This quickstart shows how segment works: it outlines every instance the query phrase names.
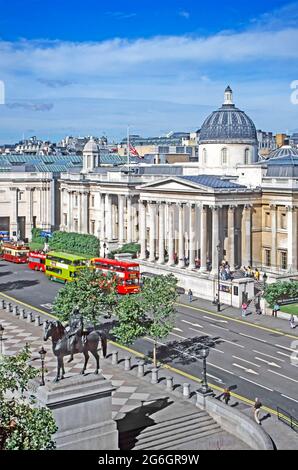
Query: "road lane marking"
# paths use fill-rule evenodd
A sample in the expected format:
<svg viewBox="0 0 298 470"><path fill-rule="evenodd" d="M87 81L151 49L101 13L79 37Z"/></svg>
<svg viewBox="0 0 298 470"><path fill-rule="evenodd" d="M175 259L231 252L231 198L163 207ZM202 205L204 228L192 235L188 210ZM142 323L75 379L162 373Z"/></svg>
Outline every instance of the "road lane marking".
<svg viewBox="0 0 298 470"><path fill-rule="evenodd" d="M182 319L181 321L185 323L189 324L193 326L200 327L198 328L203 328L203 326L199 325L200 324L190 322L186 320Z"/></svg>
<svg viewBox="0 0 298 470"><path fill-rule="evenodd" d="M234 373L221 367L214 364L208 361L208 364L222 371L224 371L232 375L236 375Z"/></svg>
<svg viewBox="0 0 298 470"><path fill-rule="evenodd" d="M239 378L240 378L256 385L272 392L274 391L268 387L262 385L253 381L242 376L239 376Z"/></svg>
<svg viewBox="0 0 298 470"><path fill-rule="evenodd" d="M220 313L216 313L209 310L192 306L177 302L176 305L186 308L194 310L200 312L206 313L210 315L215 316L226 319L226 320L235 322L237 323L244 324L250 327L263 330L269 332L277 333L285 337L288 337L294 339L298 339L298 337L284 332L284 331L280 330L276 327L275 329L266 327L252 323L247 320L246 321L230 317L226 315Z"/></svg>
<svg viewBox="0 0 298 470"><path fill-rule="evenodd" d="M213 378L214 379L218 382L223 383L223 381L219 378L209 373L205 374L209 377Z"/></svg>
<svg viewBox="0 0 298 470"><path fill-rule="evenodd" d="M235 363L231 364L236 367L240 368L244 370L248 373L254 374L256 375L260 375L252 369L249 369L241 365Z"/></svg>
<svg viewBox="0 0 298 470"><path fill-rule="evenodd" d="M182 332L184 331L179 328L175 327L174 326L173 330L181 332Z"/></svg>
<svg viewBox="0 0 298 470"><path fill-rule="evenodd" d="M229 329L222 326L221 325L211 324L214 328L215 327L228 331L229 331Z"/></svg>
<svg viewBox="0 0 298 470"><path fill-rule="evenodd" d="M281 393L282 396L287 398L297 403L298 403L298 401L295 399L286 395L282 394Z"/></svg>
<svg viewBox="0 0 298 470"><path fill-rule="evenodd" d="M289 354L284 353L279 351L277 351L277 355L278 354L285 356L289 358L291 358L291 355Z"/></svg>
<svg viewBox="0 0 298 470"><path fill-rule="evenodd" d="M245 334L240 332L239 335L243 336L259 341L266 343L267 343L267 341L253 336Z"/></svg>
<svg viewBox="0 0 298 470"><path fill-rule="evenodd" d="M267 357L269 357L279 361L284 362L284 360L279 358L277 358L274 356L269 355L264 353L257 350L253 350L253 352L263 355Z"/></svg>
<svg viewBox="0 0 298 470"><path fill-rule="evenodd" d="M262 358L260 358L256 356L255 355L255 359L261 361L261 362L265 362L267 365L274 366L280 368L281 368L281 366L273 362L268 361Z"/></svg>
<svg viewBox="0 0 298 470"><path fill-rule="evenodd" d="M175 333L171 333L173 332L169 333L169 335L171 335L184 339L189 339L186 337L182 336Z"/></svg>
<svg viewBox="0 0 298 470"><path fill-rule="evenodd" d="M229 322L225 320L215 319L211 317L205 316L202 317L205 318L209 320L214 321L225 323L227 323Z"/></svg>
<svg viewBox="0 0 298 470"><path fill-rule="evenodd" d="M285 349L292 352L296 352L296 350L291 348L287 347L277 344L274 345L283 349Z"/></svg>
<svg viewBox="0 0 298 470"><path fill-rule="evenodd" d="M244 362L248 363L257 367L260 367L260 365L254 363L249 361L233 355L232 357L240 360Z"/></svg>
<svg viewBox="0 0 298 470"><path fill-rule="evenodd" d="M280 376L292 381L296 382L297 384L298 382L298 380L296 380L290 377L284 375L272 370L268 369L268 371Z"/></svg>
<svg viewBox="0 0 298 470"><path fill-rule="evenodd" d="M231 344L238 347L243 348L244 348L244 346L233 342L232 341L221 338L220 340Z"/></svg>

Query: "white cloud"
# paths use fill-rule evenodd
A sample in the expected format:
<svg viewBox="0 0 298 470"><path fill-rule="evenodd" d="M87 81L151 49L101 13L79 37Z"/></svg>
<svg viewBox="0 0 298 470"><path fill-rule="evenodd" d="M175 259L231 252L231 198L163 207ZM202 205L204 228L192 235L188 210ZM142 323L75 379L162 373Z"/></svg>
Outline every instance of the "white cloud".
<svg viewBox="0 0 298 470"><path fill-rule="evenodd" d="M184 17L182 18L189 19L190 17L190 13L187 11L179 11L179 16Z"/></svg>

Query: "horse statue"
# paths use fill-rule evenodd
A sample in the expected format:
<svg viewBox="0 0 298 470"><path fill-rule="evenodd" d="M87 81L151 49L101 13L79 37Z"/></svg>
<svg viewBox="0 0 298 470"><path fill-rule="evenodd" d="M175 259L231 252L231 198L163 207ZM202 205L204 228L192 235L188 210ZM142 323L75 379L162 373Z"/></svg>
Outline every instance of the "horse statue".
<svg viewBox="0 0 298 470"><path fill-rule="evenodd" d="M46 320L44 331L44 341L47 341L50 337L52 340L52 349L54 354L57 358L57 373L54 381L57 382L64 377L65 374L63 356L71 355L69 362L72 360L73 354L79 353L83 353L85 358L84 366L80 373L84 375L89 358L89 351L93 355L96 361L96 367L95 374L98 374L99 370L99 361L98 348L99 340L101 340L101 347L104 359L106 357L107 349L107 338L104 332L90 327L84 330L83 326L82 317L75 317L70 324L70 328L68 332L59 320Z"/></svg>

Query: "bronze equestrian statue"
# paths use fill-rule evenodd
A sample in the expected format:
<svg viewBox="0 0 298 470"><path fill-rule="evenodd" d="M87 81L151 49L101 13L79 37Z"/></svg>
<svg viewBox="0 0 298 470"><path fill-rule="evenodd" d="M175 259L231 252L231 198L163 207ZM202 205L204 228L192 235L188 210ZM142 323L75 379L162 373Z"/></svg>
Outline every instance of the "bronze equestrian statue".
<svg viewBox="0 0 298 470"><path fill-rule="evenodd" d="M64 378L65 373L63 360L64 356L71 355L69 362L73 359L73 355L77 353L83 353L85 358L84 366L80 374L84 374L86 369L89 358L89 351L93 355L96 360L96 367L95 374L98 374L99 368L99 356L97 351L98 349L99 340L101 340L101 347L104 359L106 357L107 349L107 339L105 333L100 330L96 330L91 327L84 329L83 318L76 309L70 319L69 331L67 331L60 321L57 320L51 321L46 320L44 332L44 339L45 341L51 337L52 339L52 349L54 354L57 358L57 373L55 379L56 382Z"/></svg>

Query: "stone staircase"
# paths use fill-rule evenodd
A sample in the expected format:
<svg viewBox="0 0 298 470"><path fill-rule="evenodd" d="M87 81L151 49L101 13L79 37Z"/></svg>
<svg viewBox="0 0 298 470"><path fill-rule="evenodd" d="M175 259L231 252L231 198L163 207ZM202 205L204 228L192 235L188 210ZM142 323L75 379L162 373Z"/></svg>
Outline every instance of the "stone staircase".
<svg viewBox="0 0 298 470"><path fill-rule="evenodd" d="M221 427L204 411L197 411L170 419L163 420L147 427L120 432L119 443L120 450L148 450L152 449L156 450L167 449L179 449L179 445L184 445L193 441L197 441L222 431Z"/></svg>

